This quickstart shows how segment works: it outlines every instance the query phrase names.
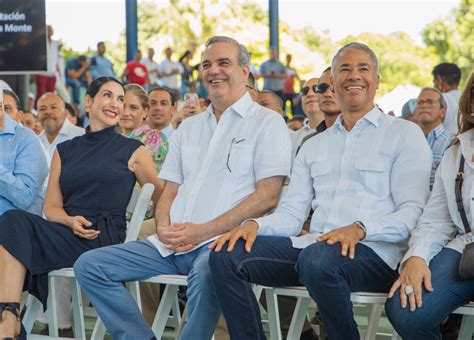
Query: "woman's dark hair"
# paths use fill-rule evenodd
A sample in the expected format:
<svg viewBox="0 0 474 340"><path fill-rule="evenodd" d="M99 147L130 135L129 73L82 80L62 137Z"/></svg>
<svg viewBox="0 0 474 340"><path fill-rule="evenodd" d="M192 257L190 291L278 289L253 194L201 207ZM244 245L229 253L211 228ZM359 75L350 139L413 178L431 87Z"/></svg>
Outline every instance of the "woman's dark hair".
<svg viewBox="0 0 474 340"><path fill-rule="evenodd" d="M188 56L190 56L192 54L191 50L186 50L183 55L179 58L179 60L180 64L183 60L185 58Z"/></svg>
<svg viewBox="0 0 474 340"><path fill-rule="evenodd" d="M120 81L113 77L108 76L104 76L96 79L90 84L87 90L86 95L91 96L89 97L94 98L100 90L101 87L105 84L111 81L115 82L121 86L124 90L124 86Z"/></svg>

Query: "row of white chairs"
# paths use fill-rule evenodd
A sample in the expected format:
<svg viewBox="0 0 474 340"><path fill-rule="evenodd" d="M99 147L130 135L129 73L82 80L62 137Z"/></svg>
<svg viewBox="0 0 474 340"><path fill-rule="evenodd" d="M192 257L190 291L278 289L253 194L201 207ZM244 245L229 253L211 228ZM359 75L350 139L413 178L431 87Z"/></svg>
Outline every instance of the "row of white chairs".
<svg viewBox="0 0 474 340"><path fill-rule="evenodd" d="M304 287L273 288L254 285L254 291L258 299L264 291L266 296L267 310L260 306L265 324L265 329L269 332L271 340L282 340L278 309L278 296L291 296L298 299L287 335L286 339L300 339L305 320L311 318L317 308ZM152 330L157 338L161 339L167 326L174 327L177 339L186 318L181 314L177 294L179 286L187 286L187 277L182 275L159 275L143 281L144 282L166 285L152 326ZM72 294L74 333L76 339L86 339L85 330L83 300L81 290L75 278L72 267L50 272L49 277L49 293L47 309L49 326L49 334L48 339L58 339L57 305L55 299L55 278L71 279L72 289ZM128 224L126 242L136 240L154 189L153 184L146 184L139 190L135 189L126 211L132 214L131 220ZM386 294L361 292L351 294L351 302L370 306L370 312L368 318L368 327L363 333L364 340L371 340L375 339L384 304L387 298ZM471 340L474 333L474 302L457 309L454 313L463 314L463 319L458 340ZM23 318L23 323L28 333L32 330L38 313L42 304L34 297L28 296L26 313ZM98 317L92 335L91 340L103 340L106 330L100 318ZM126 284L141 310L139 286L138 282L131 282ZM394 331L392 339L400 339Z"/></svg>

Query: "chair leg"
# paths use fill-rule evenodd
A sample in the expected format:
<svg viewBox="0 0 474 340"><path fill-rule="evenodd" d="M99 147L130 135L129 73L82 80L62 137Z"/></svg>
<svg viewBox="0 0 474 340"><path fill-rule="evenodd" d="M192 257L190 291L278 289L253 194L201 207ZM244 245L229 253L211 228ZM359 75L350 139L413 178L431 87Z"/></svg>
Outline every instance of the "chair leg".
<svg viewBox="0 0 474 340"><path fill-rule="evenodd" d="M364 340L374 340L376 336L376 332L378 328L379 323L383 310L383 305L377 304L372 304L370 313L368 321L368 325L367 330L365 333Z"/></svg>
<svg viewBox="0 0 474 340"><path fill-rule="evenodd" d="M49 277L48 280L49 280L48 291L47 310L48 322L49 336L55 337L59 337L58 330L58 323L56 305L57 307L56 292L56 279L53 277Z"/></svg>
<svg viewBox="0 0 474 340"><path fill-rule="evenodd" d="M103 340L105 336L106 330L105 326L99 317L96 321L91 337L91 340Z"/></svg>
<svg viewBox="0 0 474 340"><path fill-rule="evenodd" d="M180 315L180 320L176 328L175 329L175 340L178 340L181 334L181 332L187 320L187 305L186 305L181 316Z"/></svg>
<svg viewBox="0 0 474 340"><path fill-rule="evenodd" d="M24 326L27 333L28 334L30 334L33 328L38 314L42 306L41 302L31 294L28 294L27 300L25 304L26 310L24 315L22 319L22 322Z"/></svg>
<svg viewBox="0 0 474 340"><path fill-rule="evenodd" d="M135 281L131 282L127 282L126 285L130 293L136 302L140 311L142 310L140 294L139 283L138 281Z"/></svg>
<svg viewBox="0 0 474 340"><path fill-rule="evenodd" d="M85 326L83 309L82 300L82 296L80 287L78 283L75 279L71 279L71 288L73 308L74 330L74 334L76 339L86 340L85 331Z"/></svg>
<svg viewBox="0 0 474 340"><path fill-rule="evenodd" d="M398 334L396 331L397 330L393 330L392 336L392 340L402 340L402 339Z"/></svg>
<svg viewBox="0 0 474 340"><path fill-rule="evenodd" d="M161 339L171 310L173 302L176 296L178 290L178 286L174 285L166 285L166 287L163 294L152 326L152 330L157 338Z"/></svg>
<svg viewBox="0 0 474 340"><path fill-rule="evenodd" d="M309 305L312 299L305 297L297 297L297 301L291 322L287 335L287 339L300 339L304 325L304 323Z"/></svg>
<svg viewBox="0 0 474 340"><path fill-rule="evenodd" d="M282 340L282 336L281 331L279 315L278 310L278 306L277 295L275 294L273 289L265 289L265 293L267 305L267 312L269 324L270 334L270 340Z"/></svg>
<svg viewBox="0 0 474 340"><path fill-rule="evenodd" d="M474 315L463 315L463 317L461 325L458 336L457 340L471 340L474 333Z"/></svg>

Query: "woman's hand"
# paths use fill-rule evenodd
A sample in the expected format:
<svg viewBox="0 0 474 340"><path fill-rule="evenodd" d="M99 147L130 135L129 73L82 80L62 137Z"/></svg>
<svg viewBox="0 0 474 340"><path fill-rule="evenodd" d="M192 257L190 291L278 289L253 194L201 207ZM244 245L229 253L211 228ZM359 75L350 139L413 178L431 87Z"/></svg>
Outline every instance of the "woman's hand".
<svg viewBox="0 0 474 340"><path fill-rule="evenodd" d="M416 256L412 256L403 264L403 268L400 276L391 287L388 297L392 298L397 289L400 288L400 299L402 308L406 308L407 304L407 298L409 299L410 311L414 311L422 306L422 283L424 283L424 287L428 292L432 292L433 290L431 283L431 272L424 259Z"/></svg>
<svg viewBox="0 0 474 340"><path fill-rule="evenodd" d="M83 227L88 227L92 226L92 223L82 216L71 216L67 224L72 230L74 234L81 238L88 239L93 239L97 238L100 233L100 231L92 229L87 229Z"/></svg>

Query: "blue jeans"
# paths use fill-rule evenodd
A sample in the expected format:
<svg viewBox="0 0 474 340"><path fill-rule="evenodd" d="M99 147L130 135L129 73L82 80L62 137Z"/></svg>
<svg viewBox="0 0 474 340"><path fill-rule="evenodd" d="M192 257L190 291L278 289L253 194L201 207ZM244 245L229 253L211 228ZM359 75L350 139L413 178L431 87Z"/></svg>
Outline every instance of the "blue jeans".
<svg viewBox="0 0 474 340"><path fill-rule="evenodd" d="M113 339L151 339L154 335L149 326L144 320L136 303L121 282L140 280L161 274L173 274L188 275L188 303L187 308L189 320L185 326L181 335L181 339L210 339L216 326L220 311L214 296L208 265L209 250L207 246L203 246L189 253L175 256L162 257L157 250L148 240L143 240L91 250L81 255L74 265L75 275L82 288L96 309Z"/></svg>
<svg viewBox="0 0 474 340"><path fill-rule="evenodd" d="M433 288L433 292L422 291L422 307L417 309L413 312L410 311L408 305L406 309L401 308L399 290L396 293L392 299L387 300L385 307L387 316L399 335L406 340L441 339L441 337L439 325L452 311L474 299L474 280L463 280L459 277L458 268L461 254L453 249L445 248L430 261L431 279Z"/></svg>
<svg viewBox="0 0 474 340"><path fill-rule="evenodd" d="M359 334L353 316L350 292L358 291L379 292L387 292L398 274L389 267L368 247L359 243L356 248L356 257L353 261L340 255L340 244L330 246L325 243L315 243L302 250L293 248L289 238L262 236L255 240L251 253L245 253L243 240L239 242L230 254L224 250L219 253L212 252L209 261L216 295L227 323L231 339L266 339L262 328L258 305L249 283L254 283L273 287L305 285L311 296L316 302L330 339L359 339Z"/></svg>

